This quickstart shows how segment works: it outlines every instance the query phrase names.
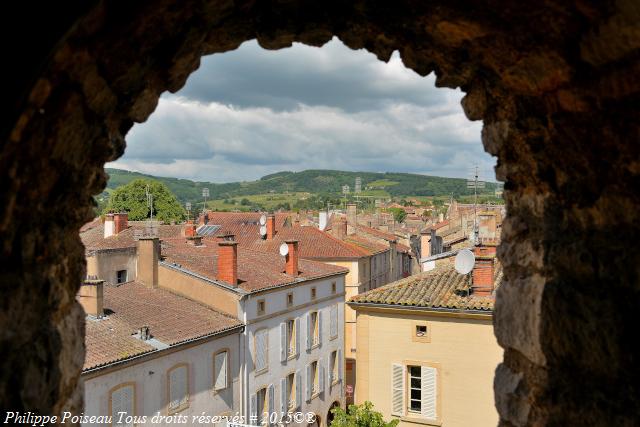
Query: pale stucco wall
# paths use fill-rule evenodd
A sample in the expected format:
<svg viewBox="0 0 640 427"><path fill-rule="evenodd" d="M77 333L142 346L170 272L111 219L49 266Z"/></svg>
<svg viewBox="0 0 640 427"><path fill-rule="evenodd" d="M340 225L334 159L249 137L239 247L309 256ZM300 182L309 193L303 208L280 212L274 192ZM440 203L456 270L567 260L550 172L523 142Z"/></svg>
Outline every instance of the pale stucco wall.
<svg viewBox="0 0 640 427"><path fill-rule="evenodd" d="M99 279L111 284L117 283L117 271L122 270L127 270L127 281L136 280L137 274L137 258L135 250L124 250L120 251L115 251L99 252L87 257L87 276L95 276Z"/></svg>
<svg viewBox="0 0 640 427"><path fill-rule="evenodd" d="M191 416L204 414L211 415L220 415L238 411L240 407L239 356L239 334L235 333L178 351L103 374L84 374L81 378L84 389L85 415L89 416L110 415L109 410L110 391L118 385L131 382L135 383L135 400L136 416L146 415L150 418L156 414L167 415L168 395L168 371L176 365L186 363L189 367L189 406L178 414L189 416L189 422L185 425L201 425L192 421ZM230 387L220 392L213 392L213 355L221 349L229 349L230 377ZM168 423L153 424L149 421L146 425L177 425Z"/></svg>
<svg viewBox="0 0 640 427"><path fill-rule="evenodd" d="M391 364L409 361L418 361L440 365L439 377L441 425L446 427L495 426L498 422L498 415L494 405L493 392L494 371L502 358L502 350L498 345L494 335L491 318L477 319L447 317L423 313L411 315L406 312L397 314L366 311L359 311L357 319L358 350L356 399L357 404L370 399L377 410L382 412L387 420L395 418L391 416ZM412 338L416 322L427 323L430 333L430 342L417 342ZM402 419L400 426L412 426L423 425Z"/></svg>

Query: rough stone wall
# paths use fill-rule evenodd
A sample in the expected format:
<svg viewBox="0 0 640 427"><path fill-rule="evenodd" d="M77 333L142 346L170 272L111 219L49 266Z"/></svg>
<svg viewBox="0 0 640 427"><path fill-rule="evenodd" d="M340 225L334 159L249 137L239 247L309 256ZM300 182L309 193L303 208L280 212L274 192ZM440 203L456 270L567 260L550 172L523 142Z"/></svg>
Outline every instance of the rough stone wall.
<svg viewBox="0 0 640 427"><path fill-rule="evenodd" d="M547 425L636 425L640 403L640 352L633 346L640 296L639 139L640 7L635 0L606 1L432 0L428 1L194 0L144 0L133 2L102 1L70 3L44 12L37 2L27 2L12 23L19 30L2 41L29 60L11 64L16 79L8 83L10 113L1 117L2 149L0 156L0 256L0 408L46 412L81 408L81 397L76 387L82 361L83 315L74 298L84 272L83 248L76 232L91 215L91 195L99 193L107 182L102 164L123 154L126 131L152 113L163 90L178 91L199 64L200 56L234 49L254 37L267 49L283 48L296 41L320 47L335 35L353 49L365 48L386 61L398 49L405 65L423 76L435 70L437 86L460 87L467 93L462 105L469 119L484 120L483 141L486 150L498 157L497 176L504 181L509 215L505 221L499 255L504 265L506 282L496 297L495 333L506 352L495 378L496 403L504 426ZM28 42L29 32L41 35L41 43Z"/></svg>

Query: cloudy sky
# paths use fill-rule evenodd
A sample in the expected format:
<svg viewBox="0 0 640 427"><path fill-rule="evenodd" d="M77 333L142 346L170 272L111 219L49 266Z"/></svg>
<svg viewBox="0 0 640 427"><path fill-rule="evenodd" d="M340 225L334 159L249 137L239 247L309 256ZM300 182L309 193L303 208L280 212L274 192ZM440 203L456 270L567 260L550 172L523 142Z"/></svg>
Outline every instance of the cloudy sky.
<svg viewBox="0 0 640 427"><path fill-rule="evenodd" d="M483 151L480 140L481 122L469 122L461 111L461 91L435 88L433 74L423 78L404 67L397 53L385 64L368 52L350 50L335 38L321 49L298 44L291 48L275 51L262 50L255 41L245 43L235 51L203 58L200 69L191 75L185 87L178 94L163 94L156 110L146 123L135 125L127 136L127 148L123 157L109 166L158 175L219 182L253 180L267 174L283 170L326 169L381 172L405 172L454 177L467 177L472 166L477 164L486 180L494 180L494 159Z"/></svg>

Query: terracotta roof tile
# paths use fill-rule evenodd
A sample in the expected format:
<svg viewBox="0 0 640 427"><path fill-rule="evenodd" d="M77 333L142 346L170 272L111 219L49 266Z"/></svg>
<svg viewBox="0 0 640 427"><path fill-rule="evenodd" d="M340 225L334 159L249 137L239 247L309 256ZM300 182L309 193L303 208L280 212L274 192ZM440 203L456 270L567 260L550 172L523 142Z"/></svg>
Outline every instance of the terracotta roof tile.
<svg viewBox="0 0 640 427"><path fill-rule="evenodd" d="M146 227L145 221L129 221L129 227L115 235L104 239L104 224L95 225L80 233L81 240L85 246L86 251L90 252L104 250L136 248L137 240L136 232L143 233ZM157 226L157 231L159 239L168 238L174 238L182 235L183 225L169 225L161 224Z"/></svg>
<svg viewBox="0 0 640 427"><path fill-rule="evenodd" d="M295 278L285 273L285 259L278 254L252 250L239 245L238 250L238 278L240 282L238 286L245 291L252 292L291 283L301 279L311 279L334 275L348 273L347 269L336 266L304 259L299 260L300 275ZM213 280L217 280L217 242L213 239L204 239L203 246L195 246L187 244L184 239L165 239L162 245L162 256L165 262L178 264L182 268L193 272ZM279 241L276 251L280 244Z"/></svg>
<svg viewBox="0 0 640 427"><path fill-rule="evenodd" d="M430 271L417 274L370 291L358 295L352 298L349 302L433 308L439 308L482 311L493 311L494 297L470 295L471 283L471 273L464 275L459 274L450 263ZM496 262L494 281L496 290L501 284L503 275L501 264Z"/></svg>
<svg viewBox="0 0 640 427"><path fill-rule="evenodd" d="M149 326L152 338L170 346L242 325L239 320L193 301L162 289L150 289L138 282L129 282L118 286L104 285L104 305L106 317L98 320L87 317L86 323L86 334L85 338L86 352L84 370L94 368L126 359L155 350L156 348L132 336L143 326Z"/></svg>

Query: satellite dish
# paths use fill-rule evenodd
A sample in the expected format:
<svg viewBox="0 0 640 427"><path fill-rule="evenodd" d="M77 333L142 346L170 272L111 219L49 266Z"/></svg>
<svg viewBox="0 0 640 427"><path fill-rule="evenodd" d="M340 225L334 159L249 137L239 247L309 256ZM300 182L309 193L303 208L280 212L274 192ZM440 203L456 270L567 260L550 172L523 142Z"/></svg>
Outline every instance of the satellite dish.
<svg viewBox="0 0 640 427"><path fill-rule="evenodd" d="M267 232L266 226L262 225L259 230L261 236L266 236Z"/></svg>
<svg viewBox="0 0 640 427"><path fill-rule="evenodd" d="M281 256L285 256L287 255L289 251L288 246L286 243L282 243L280 246L279 251Z"/></svg>
<svg viewBox="0 0 640 427"><path fill-rule="evenodd" d="M455 258L455 268L458 273L462 274L466 274L472 271L475 263L475 257L472 251L468 249L463 249L458 252Z"/></svg>
<svg viewBox="0 0 640 427"><path fill-rule="evenodd" d="M260 225L264 226L266 223L266 217L264 214L260 217L259 221Z"/></svg>

